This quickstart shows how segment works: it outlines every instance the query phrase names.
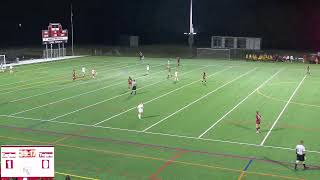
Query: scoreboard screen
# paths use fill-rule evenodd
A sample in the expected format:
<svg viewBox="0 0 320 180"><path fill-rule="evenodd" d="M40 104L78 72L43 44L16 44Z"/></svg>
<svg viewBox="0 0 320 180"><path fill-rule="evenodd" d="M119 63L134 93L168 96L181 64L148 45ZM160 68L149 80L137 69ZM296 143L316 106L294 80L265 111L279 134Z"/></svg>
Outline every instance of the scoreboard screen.
<svg viewBox="0 0 320 180"><path fill-rule="evenodd" d="M50 177L54 178L54 146L22 146L1 146L1 177Z"/></svg>
<svg viewBox="0 0 320 180"><path fill-rule="evenodd" d="M68 30L62 28L62 25L59 23L50 23L47 30L42 30L42 40L43 44L47 44L62 43L67 43L68 39Z"/></svg>

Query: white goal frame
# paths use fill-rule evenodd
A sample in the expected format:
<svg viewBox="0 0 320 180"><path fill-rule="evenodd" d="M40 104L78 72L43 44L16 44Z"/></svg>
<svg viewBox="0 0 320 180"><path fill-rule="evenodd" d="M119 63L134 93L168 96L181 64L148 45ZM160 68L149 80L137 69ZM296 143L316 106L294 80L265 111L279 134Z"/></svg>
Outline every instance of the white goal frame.
<svg viewBox="0 0 320 180"><path fill-rule="evenodd" d="M6 65L6 56L4 54L0 54L0 57L3 57L4 58L4 62L3 65ZM1 63L0 62L0 64L1 64Z"/></svg>
<svg viewBox="0 0 320 180"><path fill-rule="evenodd" d="M221 58L222 58L230 60L231 58L231 49L225 48L197 48L197 56L206 55L208 55L210 58L210 55L214 55L214 53L210 54L209 52L212 51L212 52L216 52L216 53L220 51L220 52L224 52L225 53L225 57L221 57ZM203 52L207 51L208 53L204 54L201 54L200 51L204 51ZM220 58L220 57L216 57L216 58Z"/></svg>

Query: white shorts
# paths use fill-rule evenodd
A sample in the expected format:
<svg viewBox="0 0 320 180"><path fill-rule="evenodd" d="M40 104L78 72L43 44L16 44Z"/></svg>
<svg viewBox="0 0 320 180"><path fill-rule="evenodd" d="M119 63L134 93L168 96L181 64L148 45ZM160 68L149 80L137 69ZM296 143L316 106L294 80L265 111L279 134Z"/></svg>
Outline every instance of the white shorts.
<svg viewBox="0 0 320 180"><path fill-rule="evenodd" d="M140 110L137 112L142 113L143 113L143 110Z"/></svg>

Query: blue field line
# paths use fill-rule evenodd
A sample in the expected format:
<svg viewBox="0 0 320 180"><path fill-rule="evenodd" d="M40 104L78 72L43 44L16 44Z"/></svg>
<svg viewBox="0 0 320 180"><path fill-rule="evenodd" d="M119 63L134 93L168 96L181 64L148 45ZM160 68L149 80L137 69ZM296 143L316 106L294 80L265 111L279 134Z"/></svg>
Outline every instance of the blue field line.
<svg viewBox="0 0 320 180"><path fill-rule="evenodd" d="M246 172L252 163L253 161L253 159L251 159L247 164L243 170L243 172Z"/></svg>

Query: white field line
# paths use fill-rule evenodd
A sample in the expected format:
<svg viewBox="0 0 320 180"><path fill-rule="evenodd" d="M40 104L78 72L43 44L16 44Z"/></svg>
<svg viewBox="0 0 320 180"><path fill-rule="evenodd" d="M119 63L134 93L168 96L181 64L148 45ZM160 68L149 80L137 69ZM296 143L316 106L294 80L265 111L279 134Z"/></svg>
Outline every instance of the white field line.
<svg viewBox="0 0 320 180"><path fill-rule="evenodd" d="M268 79L265 81L254 90L242 100L237 104L230 110L225 114L217 121L213 124L200 135L197 137L201 138L202 137L209 131L213 128L219 123L228 115L233 111L245 101L252 95L267 83L272 79L278 74L279 74L281 70L279 70Z"/></svg>
<svg viewBox="0 0 320 180"><path fill-rule="evenodd" d="M70 86L65 87L58 89L38 94L25 97L17 99L10 101L10 103L19 101L32 98L35 97L43 95L48 94L59 91L70 88L85 84L93 83L97 81L88 81L86 82L85 82L77 84ZM99 79L99 81L105 80L108 79L115 77L121 76L121 74L116 74L118 75L107 76L109 77ZM139 71L142 69L138 69L133 71L128 72L128 73L132 73L134 72ZM124 68L132 67L130 66L132 65L123 67ZM115 69L109 69L113 71ZM156 67L155 65L154 67ZM117 69L119 69L118 67Z"/></svg>
<svg viewBox="0 0 320 180"><path fill-rule="evenodd" d="M9 83L1 85L0 86L0 87L5 86L12 85L20 83L27 82L35 80L47 78L48 77L37 77L39 78L34 78L26 80L19 81L17 82ZM115 65L124 64L124 62L115 62L117 63L112 63L103 65L101 66L111 65L111 66ZM97 64L101 62L96 62L98 63L90 63L84 65L88 66L87 65ZM70 66L66 67L59 68L61 69L66 69L64 68L68 69L66 68L70 69ZM31 72L31 70L34 71L38 71L38 69L30 69ZM20 73L25 71L18 71ZM51 67L47 67L45 68L49 68ZM41 70L40 72L42 72ZM101 63L102 65L102 62Z"/></svg>
<svg viewBox="0 0 320 180"><path fill-rule="evenodd" d="M48 106L60 102L71 99L82 96L83 95L89 94L95 92L111 87L122 84L124 82L118 82L120 83L111 84L107 86L104 86L104 87L89 91L72 96L55 101L49 103L34 107L29 109L23 110L22 111L11 114L11 115L15 115L19 114L33 110ZM164 71L166 70L161 70L163 71L159 71L155 73L152 74L156 74ZM139 79L144 77L146 76L141 76L137 78L135 79Z"/></svg>
<svg viewBox="0 0 320 180"><path fill-rule="evenodd" d="M145 104L147 104L161 98L177 91L195 83L201 81L201 79L199 80L197 80L190 83L182 86L171 91L156 97L144 103ZM127 110L112 116L99 122L94 124L95 126L108 121L123 114L135 109L136 109L136 106L133 107ZM219 71L211 75L212 76L213 76L221 72L225 71L231 68L226 68L226 69ZM201 67L203 68L198 68L196 69L201 69L206 67ZM192 71L187 72L189 73L190 72ZM186 74L187 74L187 73L183 73Z"/></svg>
<svg viewBox="0 0 320 180"><path fill-rule="evenodd" d="M260 144L261 146L264 145L265 142L273 129L284 112L292 99L302 84L307 76L308 75L305 75L298 85L289 99L280 113L276 119L272 126L269 130L267 134L264 138Z"/></svg>
<svg viewBox="0 0 320 180"><path fill-rule="evenodd" d="M73 111L62 115L60 115L49 120L55 120L59 118L64 117L66 116L80 111L86 109L100 104L114 99L125 95L128 94L132 93L131 92L127 92L122 94L103 100L98 102L84 107ZM139 89L143 89L147 87L152 86L161 82L165 81L167 80L162 80L158 81L154 83L148 85L141 88ZM203 68L198 68L188 71L182 74L187 74L195 70L202 69L205 67L201 67ZM145 104L148 103L147 101ZM165 93L168 94L170 93ZM160 98L159 96L158 98Z"/></svg>
<svg viewBox="0 0 320 180"><path fill-rule="evenodd" d="M48 78L46 80L34 82L35 83L26 83L20 86L16 86L11 88L3 89L2 88L0 92L1 92L6 90L18 88L22 86L27 86L40 83L47 82L49 77L41 77L39 78L33 78L30 80L20 81L13 83L9 83L12 84L16 84L18 83L31 81L44 78ZM117 63L113 64L107 64L100 66L99 67L100 70L100 67L109 66L106 68L111 68L106 70L115 70L119 68L124 68L128 67L128 65L124 66L116 67L114 69L114 66L117 66L123 63ZM58 77L60 78L55 78L53 79L58 79L70 77L71 76L66 76L66 74L62 75L55 74L57 75L54 77ZM10 84L5 84L7 85L0 85L1 86L5 86Z"/></svg>
<svg viewBox="0 0 320 180"><path fill-rule="evenodd" d="M26 86L30 86L28 87L22 88L16 87L8 88L0 91L0 94L0 95L14 93L12 92L17 92L22 90L31 89L35 87L41 86L44 85L54 84L64 77L65 77L67 76L59 76L59 78L54 78L55 81L50 80L40 81L33 83L25 85ZM136 66L134 65L128 65L130 66L126 65L128 66L123 66L112 69L108 69L109 71L113 71L119 69L126 68L132 66ZM71 80L65 80L63 81L59 81L62 82L68 82ZM13 90L9 91L11 89L16 89L18 90ZM8 91L7 92L1 93L2 92L4 91ZM39 85L34 85L32 84L37 84ZM29 85L33 85L33 86L31 86ZM63 78L65 79L67 78ZM68 77L67 79L69 79Z"/></svg>
<svg viewBox="0 0 320 180"><path fill-rule="evenodd" d="M183 107L171 114L167 116L159 121L144 129L143 132L145 132L152 128L153 127L161 123L169 118L182 111L185 109L186 109L192 105L200 101L213 93L214 93L224 87L235 81L252 72L257 69L255 68L245 73L230 81L217 88L210 92L195 100Z"/></svg>
<svg viewBox="0 0 320 180"><path fill-rule="evenodd" d="M127 129L119 128L104 126L99 126L86 124L82 124L69 122L57 121L51 120L47 120L32 118L21 117L17 116L5 115L0 115L0 117L6 117L20 119L33 121L48 122L55 124L64 124L76 126L90 127L93 128L107 129L121 131L128 132L132 132L140 134L147 134L164 136L171 137L181 138L186 139L190 139L202 141L221 142L221 143L232 144L242 145L255 147L259 148L263 147L264 148L277 149L295 151L295 149L293 148L274 146L267 145L251 144L253 143L238 142L226 140L212 139L203 138L188 136L172 134L161 133L153 132L147 131L149 132L145 132L138 130ZM320 151L308 150L307 152L320 154Z"/></svg>

